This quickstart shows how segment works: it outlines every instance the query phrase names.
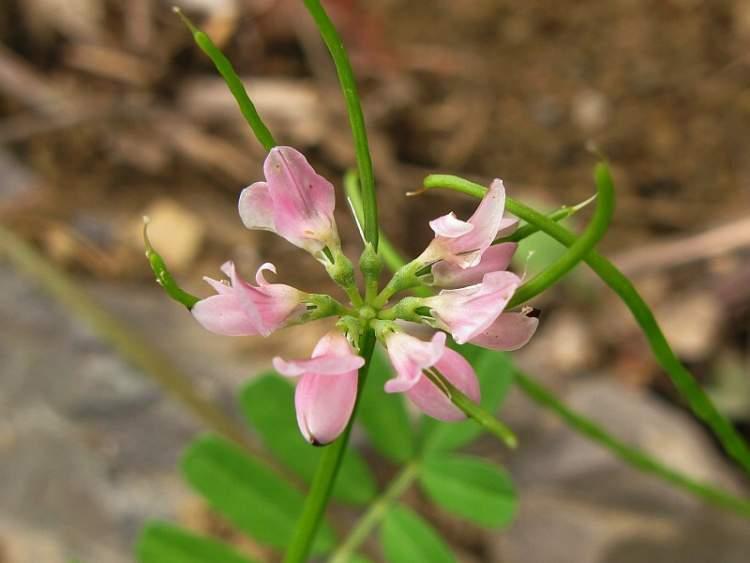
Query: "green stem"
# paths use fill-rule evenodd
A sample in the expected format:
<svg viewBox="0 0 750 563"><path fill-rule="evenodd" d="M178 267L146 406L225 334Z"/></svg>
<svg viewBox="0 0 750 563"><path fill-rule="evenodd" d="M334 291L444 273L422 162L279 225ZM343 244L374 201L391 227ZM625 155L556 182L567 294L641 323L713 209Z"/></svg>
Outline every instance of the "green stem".
<svg viewBox="0 0 750 563"><path fill-rule="evenodd" d="M434 368L432 368L424 371L425 375L437 386L442 390L455 406L479 424L486 430L497 437L510 448L515 448L518 442L516 437L511 430L490 413L474 402L457 388L446 378Z"/></svg>
<svg viewBox="0 0 750 563"><path fill-rule="evenodd" d="M365 239L373 244L374 248L378 249L379 230L377 205L372 164L364 118L352 69L341 38L326 12L318 0L304 0L304 4L312 16L329 51L335 65L346 104L355 146L358 169L364 200L364 223L363 228Z"/></svg>
<svg viewBox="0 0 750 563"><path fill-rule="evenodd" d="M362 338L360 345L360 353L366 362L359 372L359 379L356 402L349 423L340 437L330 445L326 446L317 468L313 481L303 506L301 515L284 558L284 563L302 563L306 561L324 513L347 445L366 378L374 348L375 341L373 331L368 331Z"/></svg>
<svg viewBox="0 0 750 563"><path fill-rule="evenodd" d="M461 177L453 175L443 174L432 174L425 177L423 181L424 190L435 189L447 189L468 195L481 200L488 189L486 187ZM506 208L508 208L508 198L506 195ZM421 189L420 191L413 193L422 193Z"/></svg>
<svg viewBox="0 0 750 563"><path fill-rule="evenodd" d="M536 403L551 410L559 416L572 428L593 441L605 447L621 460L641 471L652 474L683 490L718 506L729 509L745 517L750 517L750 500L744 500L720 489L693 479L666 466L640 451L622 442L609 434L594 422L569 408L541 385L523 373L515 372L515 381L524 393Z"/></svg>
<svg viewBox="0 0 750 563"><path fill-rule="evenodd" d="M198 29L182 12L179 8L174 7L173 11L178 15L191 32L196 43L211 60L223 78L238 105L241 112L258 140L267 151L276 146L276 142L273 136L260 117L254 105L250 99L241 81L230 62L217 46L213 42L208 35Z"/></svg>
<svg viewBox="0 0 750 563"><path fill-rule="evenodd" d="M357 172L353 170L348 170L344 177L344 187L357 225L361 227L364 223L364 210ZM385 236L381 230L379 236L379 242L378 251L384 262L387 267L394 271L398 270L405 262L405 260L394 246Z"/></svg>
<svg viewBox="0 0 750 563"><path fill-rule="evenodd" d="M596 194L586 200L574 206L563 206L545 216L552 221L559 222L571 216L587 206L596 199ZM512 242L519 242L540 231L536 225L530 224L525 224L509 235L495 240L493 244Z"/></svg>
<svg viewBox="0 0 750 563"><path fill-rule="evenodd" d="M740 465L746 472L750 473L750 449L731 423L718 410L705 393L692 375L681 363L670 347L650 309L627 277L620 272L614 265L593 249L584 260L592 269L622 300L630 310L646 337L658 363L667 373L680 394L686 399L693 412L711 428L725 449ZM547 234L562 244L569 247L575 243L577 236L538 212L511 198L506 198L506 207L510 213L538 227ZM443 188L450 189L481 198L486 188L482 186L456 176L435 175L425 178L425 188Z"/></svg>
<svg viewBox="0 0 750 563"><path fill-rule="evenodd" d="M344 180L344 186L355 220L360 228L363 222L364 214L361 195L358 182L357 173L350 169L345 175ZM391 271L395 272L401 268L406 263L403 257L381 230L379 237L379 243L378 252L384 263ZM432 295L432 293L428 287L421 285L410 289L418 296L425 297ZM377 295L372 299L368 299L367 303L376 304Z"/></svg>
<svg viewBox="0 0 750 563"><path fill-rule="evenodd" d="M352 556L373 530L387 514L392 504L405 493L419 474L419 467L415 462L411 462L402 468L398 474L389 484L382 494L373 502L365 513L351 530L345 540L337 549L329 560L329 563L348 563Z"/></svg>
<svg viewBox="0 0 750 563"><path fill-rule="evenodd" d="M361 307L364 303L360 294L357 288L353 286L341 287L345 292L349 298L352 305L356 308Z"/></svg>
<svg viewBox="0 0 750 563"><path fill-rule="evenodd" d="M377 252L379 233L378 216L372 165L363 114L352 69L341 38L330 19L318 0L304 0L304 4L310 13L334 61L347 108L354 141L358 168L364 199L364 237ZM332 444L322 457L308 496L305 501L301 517L285 557L285 563L302 563L307 557L324 511L344 453L355 417L357 404L356 404L348 425L342 436ZM375 344L374 333L370 330L361 339L360 352L367 362L361 370L357 398L358 404Z"/></svg>
<svg viewBox="0 0 750 563"><path fill-rule="evenodd" d="M571 245L566 253L553 264L532 279L522 284L516 291L506 307L512 309L524 303L553 285L582 261L585 256L595 247L605 234L611 221L614 211L614 188L608 167L603 163L599 163L595 169L595 181L597 188L597 202L594 216L582 235Z"/></svg>
<svg viewBox="0 0 750 563"><path fill-rule="evenodd" d="M371 304L377 295L379 287L379 275L382 265L383 254L387 251L393 252L394 250L390 245L382 245L376 250L372 250L375 248L365 237L362 225L364 224L364 207L361 194L358 175L355 170L350 169L345 172L343 183L345 192L352 214L365 246L365 250L360 260L360 268L363 274L365 283L365 303ZM362 267L365 265L362 260L367 257L368 267ZM378 240L383 240L381 235Z"/></svg>
<svg viewBox="0 0 750 563"><path fill-rule="evenodd" d="M361 236L363 242L367 242L364 232L364 209L360 187L358 174L356 170L352 169L348 169L344 174L343 183L344 190L353 216Z"/></svg>

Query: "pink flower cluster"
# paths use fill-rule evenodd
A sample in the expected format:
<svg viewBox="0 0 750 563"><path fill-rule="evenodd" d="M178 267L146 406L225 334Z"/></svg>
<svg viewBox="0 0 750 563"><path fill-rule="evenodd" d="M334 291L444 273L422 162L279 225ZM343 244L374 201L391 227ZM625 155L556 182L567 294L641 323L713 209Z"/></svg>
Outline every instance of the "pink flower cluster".
<svg viewBox="0 0 750 563"><path fill-rule="evenodd" d="M492 244L494 240L514 230L517 220L504 217L505 192L502 180L494 180L472 217L464 222L451 213L429 222L435 236L423 253L404 267L404 271L417 272L418 280L441 290L436 296L420 299L409 296L409 314L398 315L399 305L386 309L390 295L384 295L385 306L378 306L378 301L351 308L338 304L328 310L321 308L319 316L309 316L322 301L290 286L265 280L264 271L277 272L272 264L264 264L258 269L255 286L240 278L230 261L221 268L230 281L226 283L205 278L217 293L196 303L191 311L198 322L208 330L222 335L267 335L284 326L336 314L349 318L320 339L309 360L289 361L274 357L274 368L282 375L300 378L296 386L295 403L299 427L306 440L314 444L327 444L342 432L351 417L357 397L358 372L365 360L356 352L358 334L371 327L386 350L396 375L386 383L385 392L404 392L414 405L430 416L447 421L462 419L464 415L424 373L435 369L475 402L480 398L479 384L472 366L446 343L448 332L459 345L468 342L496 350L514 350L526 344L535 331L539 321L526 311L504 312L522 279L506 270L516 249L515 243ZM239 214L246 228L270 230L310 253L329 268L340 258L351 267L343 255L334 219L335 195L333 185L315 172L302 154L290 147L272 148L264 164L265 182L257 182L244 189L239 200ZM423 322L433 333L429 340L423 340L397 319Z"/></svg>

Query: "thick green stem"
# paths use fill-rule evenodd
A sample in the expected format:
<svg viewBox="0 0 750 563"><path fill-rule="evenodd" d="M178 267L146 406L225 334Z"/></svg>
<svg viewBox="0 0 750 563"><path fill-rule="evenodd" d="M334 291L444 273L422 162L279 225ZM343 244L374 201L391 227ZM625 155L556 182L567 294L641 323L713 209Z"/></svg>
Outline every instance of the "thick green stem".
<svg viewBox="0 0 750 563"><path fill-rule="evenodd" d="M623 461L641 471L655 475L675 486L718 506L729 509L745 517L750 517L750 500L742 499L720 489L693 479L666 466L640 451L622 442L609 434L594 422L569 408L541 385L525 374L516 371L514 380L522 391L536 403L551 410L559 416L572 428L588 438L606 448Z"/></svg>
<svg viewBox="0 0 750 563"><path fill-rule="evenodd" d="M208 35L201 31L183 14L179 8L173 7L174 11L181 19L191 32L196 43L211 60L223 78L236 101L243 116L248 123L258 140L267 151L277 144L271 133L260 117L254 105L250 99L240 79L227 58L213 42Z"/></svg>
<svg viewBox="0 0 750 563"><path fill-rule="evenodd" d="M646 337L658 363L667 373L680 394L685 398L693 412L711 428L725 449L743 468L746 472L750 473L750 449L731 423L718 410L705 393L692 375L681 363L670 347L650 309L630 281L610 262L593 249L583 259L592 269L622 300L630 310ZM506 198L506 207L510 213L538 227L544 232L562 244L569 247L576 243L576 235L538 212L511 198ZM434 175L426 177L424 182L425 188L447 188L481 198L485 190L483 186L455 176Z"/></svg>
<svg viewBox="0 0 750 563"><path fill-rule="evenodd" d="M391 482L382 494L372 503L367 511L352 529L347 537L330 558L328 563L348 563L352 556L373 530L387 514L392 504L405 493L419 474L419 467L414 461L405 466Z"/></svg>
<svg viewBox="0 0 750 563"><path fill-rule="evenodd" d="M375 343L373 331L368 331L362 338L360 345L360 353L367 363L360 369L356 403L350 420L345 430L339 438L331 444L326 446L317 468L316 473L303 506L302 513L284 558L284 563L302 563L306 561L327 505L344 453L346 449L359 402L365 383Z"/></svg>
<svg viewBox="0 0 750 563"><path fill-rule="evenodd" d="M377 204L372 164L364 118L351 65L339 34L326 12L318 0L304 0L304 3L314 20L335 64L341 87L345 100L354 141L359 175L364 201L364 222L363 229L365 239L373 244L374 248L378 250L379 230Z"/></svg>
<svg viewBox="0 0 750 563"><path fill-rule="evenodd" d="M353 136L363 196L364 220L363 233L366 241L372 244L373 251L377 252L379 233L378 216L372 165L363 113L352 69L341 38L330 19L318 0L303 0L313 19L334 61L346 104ZM300 563L306 560L323 514L345 450L356 413L356 403L352 416L343 435L336 441L322 457L308 496L305 502L300 520L285 557L285 563ZM357 400L359 401L375 343L373 332L369 329L361 339L360 353L366 360L365 366L361 369Z"/></svg>

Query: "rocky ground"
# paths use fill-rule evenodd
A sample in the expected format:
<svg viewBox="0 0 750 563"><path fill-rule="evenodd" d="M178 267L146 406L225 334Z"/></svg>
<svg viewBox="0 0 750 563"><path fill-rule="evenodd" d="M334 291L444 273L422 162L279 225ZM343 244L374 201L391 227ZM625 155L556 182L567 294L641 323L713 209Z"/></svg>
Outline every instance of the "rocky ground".
<svg viewBox="0 0 750 563"><path fill-rule="evenodd" d="M84 562L118 563L132 560L131 545L141 524L148 518L161 517L195 525L203 508L176 475L175 467L181 448L201 428L191 416L141 373L128 365L82 322L75 319L28 281L6 267L0 268L0 317L14 321L0 325L0 458L0 561L11 563L65 563L75 557ZM518 432L523 446L506 461L520 490L521 514L507 532L491 535L443 521L446 535L459 547L470 541L461 558L467 562L482 561L566 563L633 563L646 561L664 563L744 562L750 546L750 523L704 505L654 479L626 467L514 391L503 412L508 423ZM742 487L731 467L718 454L706 434L689 416L659 399L604 378L591 378L567 383L554 382L571 406L604 424L611 432L692 476L739 491ZM182 311L157 292L136 287L91 284L88 291L133 328L142 332L209 396L228 405L239 380L265 366L268 357L238 355L224 339L207 338ZM497 455L496 443L489 441L475 447L492 458ZM536 349L531 347L523 363L533 367Z"/></svg>

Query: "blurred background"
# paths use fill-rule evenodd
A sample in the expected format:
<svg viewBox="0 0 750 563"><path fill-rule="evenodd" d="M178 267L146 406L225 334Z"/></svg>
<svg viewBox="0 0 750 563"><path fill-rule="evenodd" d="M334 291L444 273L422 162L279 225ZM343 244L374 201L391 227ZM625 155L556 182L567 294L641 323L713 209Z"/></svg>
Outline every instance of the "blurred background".
<svg viewBox="0 0 750 563"><path fill-rule="evenodd" d="M170 10L172 2L149 0L0 0L0 223L10 231L0 234L0 563L130 562L132 542L145 518L162 517L241 542L186 489L175 470L180 450L203 425L162 385L127 361L108 343L127 329L132 350L154 349L159 358L154 371L182 375L232 417L234 393L241 382L269 365L272 354L307 355L324 328L320 325L289 329L266 340L221 338L205 332L160 292L143 256L141 216L150 215L154 243L188 291L208 295L200 276L218 277L220 263L232 257L247 275L266 259L277 264L280 279L306 290L335 290L312 258L271 234L244 230L235 210L241 188L260 178L263 153L208 60ZM409 255L420 251L431 237L426 221L452 209L465 218L477 203L454 193L405 198L429 172L453 172L484 182L502 176L512 197L548 210L592 195L592 144L612 160L619 197L615 221L601 248L636 284L654 310L676 352L750 440L750 3L746 0L622 0L565 2L490 0L327 0L326 5L342 32L359 79L370 132L384 231ZM514 393L502 414L521 437L521 448L509 457L491 439L476 448L507 463L521 491L521 514L508 531L491 533L453 520L412 492L412 501L436 524L465 562L601 563L652 562L746 562L750 547L750 525L625 467ZM583 267L536 301L543 320L535 341L514 356L519 364L617 435L691 475L746 493L748 482L679 400L624 305ZM278 141L303 149L317 169L337 184L354 157L344 107L328 55L300 2L289 0L183 0L180 5L228 54ZM533 237L518 251L517 271L537 271L561 251L542 237ZM62 272L121 324L104 321L54 279ZM359 240L340 193L337 219L351 257L358 255ZM44 255L53 272L30 264L23 243ZM52 283L68 304L47 294ZM243 548L262 557L262 550L245 542ZM588 210L569 225L584 224Z"/></svg>

